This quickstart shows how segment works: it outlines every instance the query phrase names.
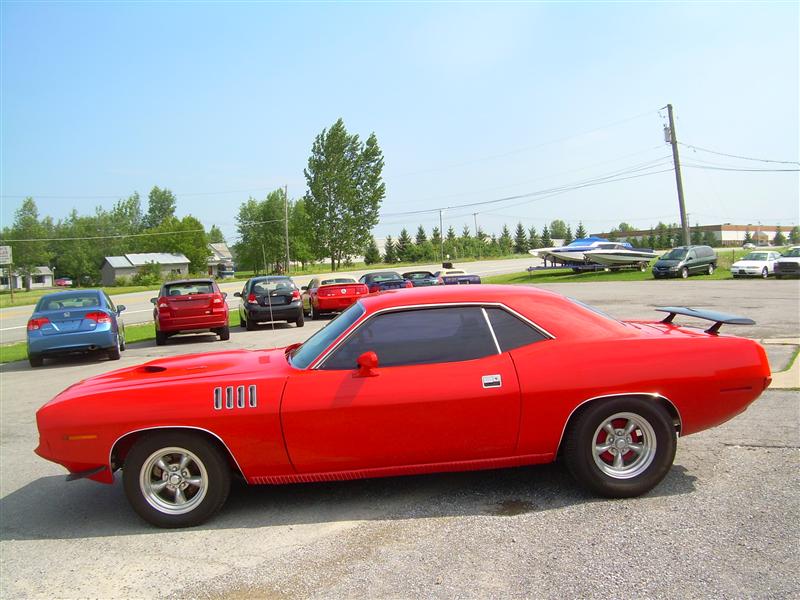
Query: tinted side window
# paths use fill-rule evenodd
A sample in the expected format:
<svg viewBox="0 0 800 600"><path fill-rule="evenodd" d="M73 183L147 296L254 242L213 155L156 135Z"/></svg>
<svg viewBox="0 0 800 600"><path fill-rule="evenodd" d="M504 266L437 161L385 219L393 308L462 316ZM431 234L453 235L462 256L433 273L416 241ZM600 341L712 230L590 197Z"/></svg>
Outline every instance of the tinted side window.
<svg viewBox="0 0 800 600"><path fill-rule="evenodd" d="M465 361L498 353L480 307L453 307L410 310L379 315L368 320L325 361L321 368L331 370L357 369L357 357L367 351L375 351L381 367Z"/></svg>
<svg viewBox="0 0 800 600"><path fill-rule="evenodd" d="M499 345L502 351L504 352L540 341L548 338L537 330L517 317L500 308L485 308Z"/></svg>

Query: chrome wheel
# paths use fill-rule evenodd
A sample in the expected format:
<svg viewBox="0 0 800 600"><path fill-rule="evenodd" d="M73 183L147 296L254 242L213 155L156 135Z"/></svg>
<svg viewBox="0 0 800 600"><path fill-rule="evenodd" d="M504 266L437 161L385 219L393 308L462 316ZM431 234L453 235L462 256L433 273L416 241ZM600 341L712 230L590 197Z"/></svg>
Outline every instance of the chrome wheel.
<svg viewBox="0 0 800 600"><path fill-rule="evenodd" d="M630 412L621 412L609 416L594 432L592 456L597 467L605 474L616 479L628 479L636 477L645 471L653 461L656 455L657 443L655 431L649 422L641 416Z"/></svg>
<svg viewBox="0 0 800 600"><path fill-rule="evenodd" d="M144 462L140 470L139 483L142 495L148 504L160 512L171 515L185 514L196 508L205 498L208 488L208 474L205 466L194 452L178 447L166 447L153 452Z"/></svg>

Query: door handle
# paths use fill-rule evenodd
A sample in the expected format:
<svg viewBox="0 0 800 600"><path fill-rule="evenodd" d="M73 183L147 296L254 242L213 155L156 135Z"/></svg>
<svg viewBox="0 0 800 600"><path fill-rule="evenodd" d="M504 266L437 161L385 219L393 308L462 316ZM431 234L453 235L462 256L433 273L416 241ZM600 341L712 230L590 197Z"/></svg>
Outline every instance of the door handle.
<svg viewBox="0 0 800 600"><path fill-rule="evenodd" d="M482 382L483 388L498 388L502 386L502 379L500 374L494 374L492 375L484 375L482 378Z"/></svg>

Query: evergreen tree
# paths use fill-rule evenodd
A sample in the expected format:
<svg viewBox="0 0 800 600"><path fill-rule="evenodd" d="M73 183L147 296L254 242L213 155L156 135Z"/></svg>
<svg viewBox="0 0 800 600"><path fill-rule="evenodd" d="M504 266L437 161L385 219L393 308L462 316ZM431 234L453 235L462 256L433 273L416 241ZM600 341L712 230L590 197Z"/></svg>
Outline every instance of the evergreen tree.
<svg viewBox="0 0 800 600"><path fill-rule="evenodd" d="M702 240L702 244L713 247L718 244L715 236L713 232L709 230L706 230L703 235Z"/></svg>
<svg viewBox="0 0 800 600"><path fill-rule="evenodd" d="M422 225L419 225L416 235L415 242L418 245L424 244L427 240L427 236L425 231Z"/></svg>
<svg viewBox="0 0 800 600"><path fill-rule="evenodd" d="M696 245L701 245L703 238L703 232L699 229L700 225L696 223L695 227L691 231L691 244Z"/></svg>
<svg viewBox="0 0 800 600"><path fill-rule="evenodd" d="M790 243L795 245L800 244L800 226L794 226L790 231L789 235L789 239Z"/></svg>
<svg viewBox="0 0 800 600"><path fill-rule="evenodd" d="M511 254L513 247L513 240L507 225L504 224L501 233L498 243L500 247L500 252L504 255Z"/></svg>
<svg viewBox="0 0 800 600"><path fill-rule="evenodd" d="M369 265L379 263L381 259L380 253L377 245L373 237L371 237L370 241L365 251L364 256L364 260L365 264Z"/></svg>
<svg viewBox="0 0 800 600"><path fill-rule="evenodd" d="M462 229L461 240L466 240L470 239L470 231L469 226L465 224Z"/></svg>
<svg viewBox="0 0 800 600"><path fill-rule="evenodd" d="M571 226L567 226L567 228L566 233L564 241L565 245L566 245L572 242L574 238L572 233Z"/></svg>
<svg viewBox="0 0 800 600"><path fill-rule="evenodd" d="M225 238L220 228L213 224L211 228L207 234L207 238L210 243L225 243Z"/></svg>
<svg viewBox="0 0 800 600"><path fill-rule="evenodd" d="M753 243L753 239L751 233L749 229L745 231L745 235L743 240L743 244L748 243Z"/></svg>
<svg viewBox="0 0 800 600"><path fill-rule="evenodd" d="M387 264L392 264L397 262L397 255L396 253L395 242L393 241L391 236L387 236L384 248L385 248L385 252L383 262Z"/></svg>
<svg viewBox="0 0 800 600"><path fill-rule="evenodd" d="M587 233L582 223L583 222L579 222L579 225L575 233L575 237L578 239L582 239L586 238L588 234Z"/></svg>
<svg viewBox="0 0 800 600"><path fill-rule="evenodd" d="M550 235L550 231L546 225L542 228L541 243L541 247L548 248L552 247L553 243Z"/></svg>
<svg viewBox="0 0 800 600"><path fill-rule="evenodd" d="M780 226L777 226L775 235L773 239L773 245L778 246L782 246L786 245L786 238L782 232Z"/></svg>
<svg viewBox="0 0 800 600"><path fill-rule="evenodd" d="M433 227L430 240L432 245L438 249L442 241L441 238L440 232L438 227Z"/></svg>
<svg viewBox="0 0 800 600"><path fill-rule="evenodd" d="M536 229L533 225L529 230L528 235L528 244L530 249L536 249L541 247L541 241Z"/></svg>
<svg viewBox="0 0 800 600"><path fill-rule="evenodd" d="M397 259L402 262L407 262L412 260L412 240L406 229L403 228L397 240L395 248Z"/></svg>
<svg viewBox="0 0 800 600"><path fill-rule="evenodd" d="M523 224L519 222L516 229L515 233L514 242L514 252L518 254L524 254L528 252L529 248L528 238Z"/></svg>
<svg viewBox="0 0 800 600"><path fill-rule="evenodd" d="M448 228L448 231L445 240L452 243L456 241L456 234L454 229L452 225Z"/></svg>

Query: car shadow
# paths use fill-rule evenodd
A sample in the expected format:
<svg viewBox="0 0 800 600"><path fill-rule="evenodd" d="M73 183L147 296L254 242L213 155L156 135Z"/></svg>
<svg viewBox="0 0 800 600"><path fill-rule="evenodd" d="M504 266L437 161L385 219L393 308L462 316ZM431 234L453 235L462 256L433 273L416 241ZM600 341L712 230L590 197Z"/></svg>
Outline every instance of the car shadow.
<svg viewBox="0 0 800 600"><path fill-rule="evenodd" d="M39 367L31 367L26 359L24 359L0 365L0 373L9 372L32 371L38 371L56 368L71 367L69 366L81 367L88 364L94 364L100 362L116 362L110 360L104 351L70 354L46 358L43 365Z"/></svg>
<svg viewBox="0 0 800 600"><path fill-rule="evenodd" d="M250 486L234 480L226 506L209 521L195 528L199 530L221 530L354 521L400 520L466 516L503 517L561 509L573 505L619 502L594 496L577 487L561 463L512 469L277 486ZM108 486L85 480L68 483L60 475L37 479L0 500L0 540L72 539L155 533L162 531L143 522L127 504L119 475L115 485ZM653 490L641 498L621 501L638 503L653 498L693 493L695 478L682 466L674 465L664 480Z"/></svg>

